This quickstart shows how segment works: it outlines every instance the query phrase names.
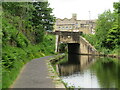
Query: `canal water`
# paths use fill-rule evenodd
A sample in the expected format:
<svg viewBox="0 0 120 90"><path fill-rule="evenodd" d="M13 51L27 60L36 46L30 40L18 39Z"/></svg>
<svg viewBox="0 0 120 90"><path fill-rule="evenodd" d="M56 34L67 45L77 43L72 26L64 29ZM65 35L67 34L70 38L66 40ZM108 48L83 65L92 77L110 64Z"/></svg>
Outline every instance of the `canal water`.
<svg viewBox="0 0 120 90"><path fill-rule="evenodd" d="M54 65L56 70L59 74L61 78L69 87L74 86L76 88L120 88L120 82L119 84L120 78L119 73L118 73L120 70L120 64L118 59L116 59L105 57L99 57L83 55L68 55L58 63Z"/></svg>

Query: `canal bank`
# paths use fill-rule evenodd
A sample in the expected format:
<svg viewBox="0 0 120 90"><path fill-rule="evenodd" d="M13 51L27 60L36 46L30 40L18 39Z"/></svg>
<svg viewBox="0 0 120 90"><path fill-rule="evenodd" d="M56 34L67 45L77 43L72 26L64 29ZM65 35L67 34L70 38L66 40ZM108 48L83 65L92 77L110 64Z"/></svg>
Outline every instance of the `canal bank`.
<svg viewBox="0 0 120 90"><path fill-rule="evenodd" d="M106 56L114 58L116 58L120 59L120 56L118 55L110 54Z"/></svg>
<svg viewBox="0 0 120 90"><path fill-rule="evenodd" d="M66 88L60 77L58 76L57 72L56 72L51 64L51 62L57 62L58 61L65 56L63 53L62 55L56 56L53 58L46 60L47 68L48 66L49 77L52 79L55 86L55 88L64 88L66 90L65 88Z"/></svg>
<svg viewBox="0 0 120 90"><path fill-rule="evenodd" d="M96 54L88 54L82 53L80 54L76 54L79 55L89 55L94 56L98 56L103 57L101 56L106 57L116 58L120 59L120 55L112 54L100 54L102 53Z"/></svg>

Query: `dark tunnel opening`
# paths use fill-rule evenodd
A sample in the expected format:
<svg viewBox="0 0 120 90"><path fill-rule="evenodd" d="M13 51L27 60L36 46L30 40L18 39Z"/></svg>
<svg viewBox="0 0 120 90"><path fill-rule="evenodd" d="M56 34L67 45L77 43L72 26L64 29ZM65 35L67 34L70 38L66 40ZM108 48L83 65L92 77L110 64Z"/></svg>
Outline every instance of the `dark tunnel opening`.
<svg viewBox="0 0 120 90"><path fill-rule="evenodd" d="M71 54L80 54L80 44L78 43L68 43L68 53Z"/></svg>

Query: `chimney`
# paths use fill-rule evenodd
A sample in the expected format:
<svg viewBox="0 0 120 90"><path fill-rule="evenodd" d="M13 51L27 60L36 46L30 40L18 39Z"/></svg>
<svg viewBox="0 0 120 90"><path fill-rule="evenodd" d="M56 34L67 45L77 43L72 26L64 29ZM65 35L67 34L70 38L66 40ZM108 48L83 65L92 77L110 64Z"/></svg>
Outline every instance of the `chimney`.
<svg viewBox="0 0 120 90"><path fill-rule="evenodd" d="M73 19L77 20L77 14L75 13L73 13L72 16Z"/></svg>

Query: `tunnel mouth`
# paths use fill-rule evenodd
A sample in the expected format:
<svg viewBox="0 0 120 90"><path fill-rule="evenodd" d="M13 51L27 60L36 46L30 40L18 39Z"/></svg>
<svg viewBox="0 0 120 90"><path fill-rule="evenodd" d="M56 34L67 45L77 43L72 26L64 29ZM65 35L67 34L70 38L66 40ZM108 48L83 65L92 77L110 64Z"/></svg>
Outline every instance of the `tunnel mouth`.
<svg viewBox="0 0 120 90"><path fill-rule="evenodd" d="M71 54L80 54L80 44L78 43L68 43L68 53Z"/></svg>

